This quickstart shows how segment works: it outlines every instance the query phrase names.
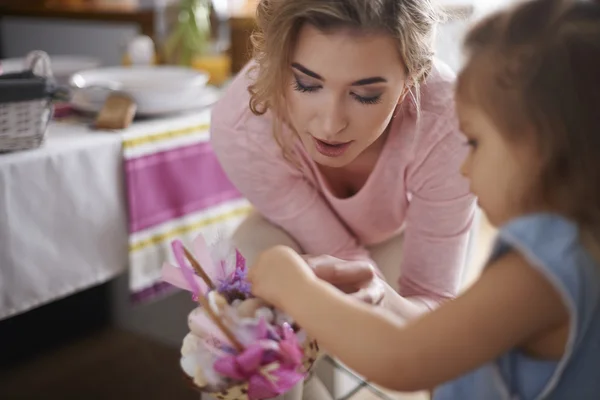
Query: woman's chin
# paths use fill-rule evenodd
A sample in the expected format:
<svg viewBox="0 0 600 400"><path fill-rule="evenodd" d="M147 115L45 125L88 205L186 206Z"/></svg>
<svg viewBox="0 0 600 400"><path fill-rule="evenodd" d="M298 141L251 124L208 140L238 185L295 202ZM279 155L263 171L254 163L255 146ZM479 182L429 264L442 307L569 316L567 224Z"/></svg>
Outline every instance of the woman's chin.
<svg viewBox="0 0 600 400"><path fill-rule="evenodd" d="M315 150L311 152L311 157L313 161L317 164L325 167L334 168L341 168L347 166L353 160L348 155L344 155L339 157L332 157L324 156Z"/></svg>

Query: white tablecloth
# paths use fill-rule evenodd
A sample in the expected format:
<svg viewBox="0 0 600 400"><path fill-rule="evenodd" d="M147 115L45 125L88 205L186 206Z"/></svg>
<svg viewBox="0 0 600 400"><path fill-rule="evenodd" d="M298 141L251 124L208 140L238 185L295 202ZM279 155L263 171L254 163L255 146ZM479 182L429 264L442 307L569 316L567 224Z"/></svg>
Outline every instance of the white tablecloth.
<svg viewBox="0 0 600 400"><path fill-rule="evenodd" d="M127 245L128 241L120 134L94 132L81 125L55 123L50 126L46 143L40 149L9 154L0 154L0 320L111 279L124 271L128 260Z"/></svg>

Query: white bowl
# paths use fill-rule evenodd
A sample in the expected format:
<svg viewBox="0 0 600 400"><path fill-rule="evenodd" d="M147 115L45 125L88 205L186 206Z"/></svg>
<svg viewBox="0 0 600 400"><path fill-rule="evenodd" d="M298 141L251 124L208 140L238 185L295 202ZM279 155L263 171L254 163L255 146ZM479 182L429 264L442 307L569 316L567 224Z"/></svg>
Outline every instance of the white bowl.
<svg viewBox="0 0 600 400"><path fill-rule="evenodd" d="M72 105L77 109L89 112L99 111L109 94L114 91L126 93L133 98L137 105L137 114L142 115L152 115L173 113L193 108L201 102L209 77L207 73L187 68L168 66L145 67L140 66L132 67L115 67L84 71L76 74L71 77L69 84L73 90Z"/></svg>

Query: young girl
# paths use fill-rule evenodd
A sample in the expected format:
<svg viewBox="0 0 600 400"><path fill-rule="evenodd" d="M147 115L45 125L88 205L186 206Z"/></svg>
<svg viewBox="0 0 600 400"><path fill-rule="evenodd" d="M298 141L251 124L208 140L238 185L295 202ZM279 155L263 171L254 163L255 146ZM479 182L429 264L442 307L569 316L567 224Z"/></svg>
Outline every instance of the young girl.
<svg viewBox="0 0 600 400"><path fill-rule="evenodd" d="M458 114L471 151L462 168L489 219L500 227L496 247L480 280L467 293L416 320L405 322L387 311L352 300L316 277L301 257L286 247L277 247L262 254L250 271L254 293L288 312L324 349L373 382L402 392L435 388L434 399L481 400L510 399L600 399L600 111L600 1L535 0L488 18L473 29L465 43L471 55L460 77L457 90Z"/></svg>

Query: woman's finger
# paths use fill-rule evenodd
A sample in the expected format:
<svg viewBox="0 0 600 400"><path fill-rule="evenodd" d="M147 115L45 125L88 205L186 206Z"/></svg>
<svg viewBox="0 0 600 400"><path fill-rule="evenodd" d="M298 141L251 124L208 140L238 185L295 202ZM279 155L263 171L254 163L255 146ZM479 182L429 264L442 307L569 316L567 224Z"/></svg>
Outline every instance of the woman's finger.
<svg viewBox="0 0 600 400"><path fill-rule="evenodd" d="M352 285L359 286L373 279L375 275L373 267L369 263L362 261L353 261L351 262L339 262L328 264L319 264L313 267L314 272L317 277L330 283L337 286L346 285Z"/></svg>
<svg viewBox="0 0 600 400"><path fill-rule="evenodd" d="M337 289L346 294L353 294L357 293L360 289L360 286L354 285L338 285L334 287L338 288Z"/></svg>
<svg viewBox="0 0 600 400"><path fill-rule="evenodd" d="M377 305L381 303L384 297L385 291L384 283L378 278L374 278L370 283L370 284L351 294L354 297L366 303L370 304Z"/></svg>

